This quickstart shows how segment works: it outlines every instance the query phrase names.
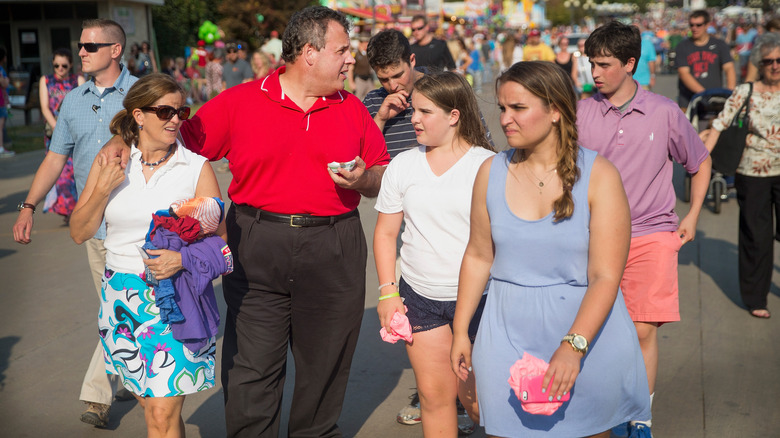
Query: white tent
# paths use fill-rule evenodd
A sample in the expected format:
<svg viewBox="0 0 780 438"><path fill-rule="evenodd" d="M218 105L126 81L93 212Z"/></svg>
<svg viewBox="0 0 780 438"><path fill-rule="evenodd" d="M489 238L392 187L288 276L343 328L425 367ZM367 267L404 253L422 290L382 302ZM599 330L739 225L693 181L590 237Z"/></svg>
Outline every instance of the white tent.
<svg viewBox="0 0 780 438"><path fill-rule="evenodd" d="M732 5L721 10L717 15L724 16L733 17L749 15L755 15L760 18L762 14L761 8L749 8L741 6Z"/></svg>

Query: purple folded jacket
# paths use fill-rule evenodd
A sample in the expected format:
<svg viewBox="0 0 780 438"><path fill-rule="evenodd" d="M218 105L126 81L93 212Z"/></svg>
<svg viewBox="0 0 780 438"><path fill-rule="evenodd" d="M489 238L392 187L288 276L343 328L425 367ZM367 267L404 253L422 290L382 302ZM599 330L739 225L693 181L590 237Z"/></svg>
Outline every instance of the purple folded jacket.
<svg viewBox="0 0 780 438"><path fill-rule="evenodd" d="M160 228L156 232L151 242L159 249L167 249L180 248L183 269L175 279L174 286L176 293L175 301L184 317L184 321L170 324L174 338L184 343L190 351L196 352L206 345L209 339L217 335L220 321L219 312L213 288L212 281L221 275L232 272L232 254L223 239L217 236L203 238L188 245L174 232Z"/></svg>

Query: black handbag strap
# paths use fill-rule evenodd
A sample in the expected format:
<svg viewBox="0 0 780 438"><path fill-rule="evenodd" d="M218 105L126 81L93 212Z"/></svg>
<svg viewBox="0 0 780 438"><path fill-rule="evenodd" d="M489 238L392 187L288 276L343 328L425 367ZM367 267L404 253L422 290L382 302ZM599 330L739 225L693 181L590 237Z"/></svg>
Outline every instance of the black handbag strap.
<svg viewBox="0 0 780 438"><path fill-rule="evenodd" d="M745 109L745 114L743 120L747 122L749 118L750 104L750 99L752 95L753 87L753 83L749 81L749 92L745 100L742 105L737 111L730 125L735 125L738 121L743 109Z"/></svg>

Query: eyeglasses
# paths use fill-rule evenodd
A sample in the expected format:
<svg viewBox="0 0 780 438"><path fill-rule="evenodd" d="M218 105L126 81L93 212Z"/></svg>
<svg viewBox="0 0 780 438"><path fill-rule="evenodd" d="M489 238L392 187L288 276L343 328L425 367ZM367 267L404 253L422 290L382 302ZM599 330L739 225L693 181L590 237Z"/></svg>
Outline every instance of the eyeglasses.
<svg viewBox="0 0 780 438"><path fill-rule="evenodd" d="M173 115L178 115L180 120L184 120L188 119L190 114L191 108L186 106L181 107L177 109L171 106L165 105L162 105L154 107L145 107L139 108L143 111L153 111L160 120L170 120L175 116Z"/></svg>
<svg viewBox="0 0 780 438"><path fill-rule="evenodd" d="M415 31L420 31L424 29L425 27L425 25L418 27L417 28L413 27L410 29L414 32Z"/></svg>
<svg viewBox="0 0 780 438"><path fill-rule="evenodd" d="M703 23L689 23L689 27L693 28L697 28L700 27L705 26L706 23L702 22Z"/></svg>
<svg viewBox="0 0 780 438"><path fill-rule="evenodd" d="M773 58L775 59L769 58L765 58L767 59L761 59L760 64L765 67L771 66L776 63L780 66L780 58Z"/></svg>
<svg viewBox="0 0 780 438"><path fill-rule="evenodd" d="M53 64L53 68L57 69L62 68L68 69L70 67L69 64Z"/></svg>
<svg viewBox="0 0 780 438"><path fill-rule="evenodd" d="M106 47L111 46L118 43L78 43L78 47L79 51L83 48L89 53L94 53L98 51L100 47Z"/></svg>

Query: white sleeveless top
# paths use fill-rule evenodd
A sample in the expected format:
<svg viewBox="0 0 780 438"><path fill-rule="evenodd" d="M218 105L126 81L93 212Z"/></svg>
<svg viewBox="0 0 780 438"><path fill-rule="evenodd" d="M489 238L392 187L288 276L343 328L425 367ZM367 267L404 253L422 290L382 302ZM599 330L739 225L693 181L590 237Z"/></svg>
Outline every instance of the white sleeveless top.
<svg viewBox="0 0 780 438"><path fill-rule="evenodd" d="M171 158L158 169L147 182L142 172L141 153L135 146L131 147L130 159L125 170L126 177L122 184L111 193L104 215L106 223L106 237L104 243L106 250L106 264L108 268L118 272L140 274L145 268L137 247L143 246L152 218L152 214L161 209L167 209L175 201L194 197L199 177L206 159L188 150L177 139L177 146Z"/></svg>

